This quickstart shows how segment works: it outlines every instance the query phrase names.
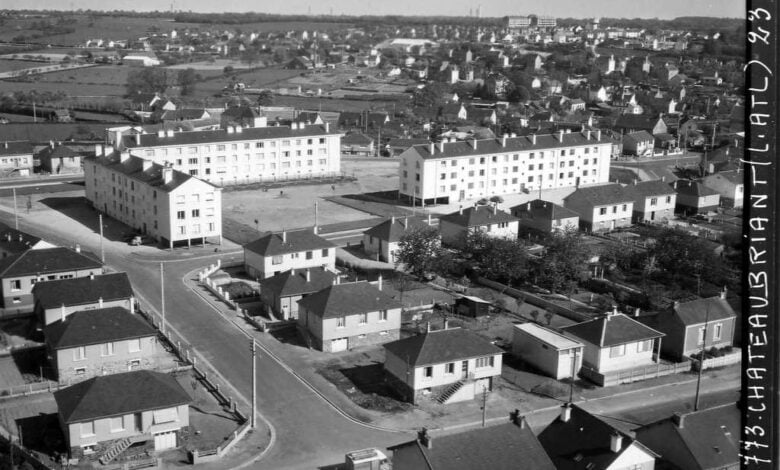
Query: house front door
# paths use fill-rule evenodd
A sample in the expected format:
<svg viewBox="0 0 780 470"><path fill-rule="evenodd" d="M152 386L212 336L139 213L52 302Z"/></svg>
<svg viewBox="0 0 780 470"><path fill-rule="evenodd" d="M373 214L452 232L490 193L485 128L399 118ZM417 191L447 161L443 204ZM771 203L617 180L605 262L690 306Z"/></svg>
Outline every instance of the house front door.
<svg viewBox="0 0 780 470"><path fill-rule="evenodd" d="M464 190L460 190L459 197L459 201L463 201L465 198L465 192Z"/></svg>
<svg viewBox="0 0 780 470"><path fill-rule="evenodd" d="M611 220L613 221L610 221L610 230L615 230L616 224L615 220Z"/></svg>
<svg viewBox="0 0 780 470"><path fill-rule="evenodd" d="M135 413L134 416L134 430L137 432L142 432L142 413Z"/></svg>
<svg viewBox="0 0 780 470"><path fill-rule="evenodd" d="M461 377L463 378L467 378L468 376L468 362L469 361L465 360L463 361L462 362L462 370Z"/></svg>

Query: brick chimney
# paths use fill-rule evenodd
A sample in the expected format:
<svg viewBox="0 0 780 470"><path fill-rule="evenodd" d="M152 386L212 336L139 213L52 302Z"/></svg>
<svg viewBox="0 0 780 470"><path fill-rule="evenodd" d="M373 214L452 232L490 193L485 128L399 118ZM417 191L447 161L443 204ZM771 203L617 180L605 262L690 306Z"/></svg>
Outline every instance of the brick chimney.
<svg viewBox="0 0 780 470"><path fill-rule="evenodd" d="M144 171L148 170L152 167L153 163L152 161L147 159L143 159L142 162L142 170Z"/></svg>
<svg viewBox="0 0 780 470"><path fill-rule="evenodd" d="M311 281L311 276L310 269L307 268L305 272L305 278L307 283Z"/></svg>
<svg viewBox="0 0 780 470"><path fill-rule="evenodd" d="M286 231L282 231L282 242L284 243L288 242L287 241Z"/></svg>
<svg viewBox="0 0 780 470"><path fill-rule="evenodd" d="M610 437L610 450L614 453L619 453L622 449L622 444L623 436L615 431Z"/></svg>
<svg viewBox="0 0 780 470"><path fill-rule="evenodd" d="M167 166L162 168L162 174L163 184L167 184L171 182L173 178L173 168Z"/></svg>
<svg viewBox="0 0 780 470"><path fill-rule="evenodd" d="M725 300L727 297L727 288L728 287L724 286L722 291L720 292L719 297L720 299Z"/></svg>
<svg viewBox="0 0 780 470"><path fill-rule="evenodd" d="M378 290L380 290L381 291L383 287L383 278L381 274L379 274L378 279L378 286L377 284Z"/></svg>
<svg viewBox="0 0 780 470"><path fill-rule="evenodd" d="M677 427L681 429L684 428L685 416L684 414L680 413L674 413L672 416L672 421Z"/></svg>
<svg viewBox="0 0 780 470"><path fill-rule="evenodd" d="M569 403L565 403L567 404L562 405L559 417L561 421L565 423L570 421L571 417L571 404Z"/></svg>
<svg viewBox="0 0 780 470"><path fill-rule="evenodd" d="M434 153L435 149L435 145L432 141L430 144L429 142L429 152L432 156Z"/></svg>
<svg viewBox="0 0 780 470"><path fill-rule="evenodd" d="M428 432L427 428L423 427L418 433L418 439L419 443L429 449L433 448L432 447L432 439L428 433Z"/></svg>

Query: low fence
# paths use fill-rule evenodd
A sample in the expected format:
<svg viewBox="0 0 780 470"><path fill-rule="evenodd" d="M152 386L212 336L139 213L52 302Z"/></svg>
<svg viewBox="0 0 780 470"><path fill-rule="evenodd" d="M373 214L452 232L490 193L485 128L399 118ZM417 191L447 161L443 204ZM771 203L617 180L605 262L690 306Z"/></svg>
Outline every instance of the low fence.
<svg viewBox="0 0 780 470"><path fill-rule="evenodd" d="M712 357L703 360L703 370L731 365L741 363L741 350L738 348L734 348L733 352L724 355L719 357ZM698 359L690 359L693 371L698 371L700 367L701 361Z"/></svg>
<svg viewBox="0 0 780 470"><path fill-rule="evenodd" d="M639 381L668 375L689 372L691 369L691 365L690 360L678 363L663 363L605 372L601 373L594 369L584 365L580 369L579 375L600 386L609 386Z"/></svg>
<svg viewBox="0 0 780 470"><path fill-rule="evenodd" d="M580 322L591 319L590 316L580 313L544 299L534 294L509 287L501 283L484 278L478 277L476 282L499 291L514 298L523 298L527 303L575 321Z"/></svg>
<svg viewBox="0 0 780 470"><path fill-rule="evenodd" d="M210 182L217 186L224 187L244 185L255 184L272 185L282 183L287 183L313 181L319 182L338 181L345 179L349 176L344 172L326 172L328 173L316 175L306 175L302 174L262 177L252 177L246 176L242 178L235 177L227 179L213 180Z"/></svg>
<svg viewBox="0 0 780 470"><path fill-rule="evenodd" d="M221 268L221 259L217 259L216 263L209 266L198 272L198 279L201 283L211 275L213 274Z"/></svg>

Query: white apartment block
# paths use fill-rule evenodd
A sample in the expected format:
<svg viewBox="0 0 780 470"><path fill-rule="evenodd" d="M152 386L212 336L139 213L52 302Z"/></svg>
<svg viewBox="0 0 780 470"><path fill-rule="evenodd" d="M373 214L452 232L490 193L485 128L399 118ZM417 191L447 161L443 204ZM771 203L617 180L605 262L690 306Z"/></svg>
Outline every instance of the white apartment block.
<svg viewBox="0 0 780 470"><path fill-rule="evenodd" d="M493 196L548 189L604 183L608 181L612 141L597 130L572 133L559 132L547 135L505 136L495 139L439 142L412 146L401 154L400 179L399 185L400 193L405 199L426 203L450 203Z"/></svg>
<svg viewBox="0 0 780 470"><path fill-rule="evenodd" d="M153 134L139 134L124 136L119 141L119 150L127 150L131 155L147 159L159 164L168 164L176 170L220 186L250 183L332 177L340 174L340 142L342 134L330 132L329 125L309 125L294 123L290 126L275 126L255 128L229 127L227 129L189 132L159 131Z"/></svg>
<svg viewBox="0 0 780 470"><path fill-rule="evenodd" d="M171 168L140 158L131 156L126 152L116 152L110 156L86 157L84 164L86 197L97 210L155 239L161 244L173 248L174 244L215 242L222 244L221 188Z"/></svg>

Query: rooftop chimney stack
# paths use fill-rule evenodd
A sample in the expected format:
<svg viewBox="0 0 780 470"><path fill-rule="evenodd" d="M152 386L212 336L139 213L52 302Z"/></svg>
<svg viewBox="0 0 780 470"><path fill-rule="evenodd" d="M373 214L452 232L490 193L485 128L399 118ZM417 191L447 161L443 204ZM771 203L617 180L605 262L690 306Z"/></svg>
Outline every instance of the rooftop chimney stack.
<svg viewBox="0 0 780 470"><path fill-rule="evenodd" d="M174 137L174 130L172 129L168 129L166 132L166 136L170 138Z"/></svg>
<svg viewBox="0 0 780 470"><path fill-rule="evenodd" d="M622 442L623 436L615 431L610 437L610 450L614 453L619 453L622 448Z"/></svg>
<svg viewBox="0 0 780 470"><path fill-rule="evenodd" d="M685 415L681 413L674 413L672 416L672 420L675 425L680 429L684 428Z"/></svg>
<svg viewBox="0 0 780 470"><path fill-rule="evenodd" d="M286 231L283 231L282 234L282 242L284 243L288 242L287 241Z"/></svg>
<svg viewBox="0 0 780 470"><path fill-rule="evenodd" d="M75 252L80 254L81 250L80 244L76 244L75 247ZM19 237L19 241L22 241L22 236L20 233Z"/></svg>
<svg viewBox="0 0 780 470"><path fill-rule="evenodd" d="M502 147L506 147L506 144L508 136L505 132L502 137Z"/></svg>
<svg viewBox="0 0 780 470"><path fill-rule="evenodd" d="M147 159L143 159L142 162L142 170L144 171L148 170L153 166L153 162L152 161Z"/></svg>
<svg viewBox="0 0 780 470"><path fill-rule="evenodd" d="M167 166L162 169L162 173L163 183L167 184L171 182L173 178L173 169Z"/></svg>
<svg viewBox="0 0 780 470"><path fill-rule="evenodd" d="M438 147L439 145L439 152L442 153L444 152L444 140L440 141Z"/></svg>
<svg viewBox="0 0 780 470"><path fill-rule="evenodd" d="M329 132L329 122L325 122L325 129L326 133Z"/></svg>
<svg viewBox="0 0 780 470"><path fill-rule="evenodd" d="M569 403L565 403L567 404L562 405L560 415L560 420L565 423L571 420L571 404Z"/></svg>
<svg viewBox="0 0 780 470"><path fill-rule="evenodd" d="M461 204L459 207L459 214L462 215L463 213L463 207Z"/></svg>
<svg viewBox="0 0 780 470"><path fill-rule="evenodd" d="M719 297L720 299L725 300L727 297L727 288L728 287L724 286L722 291L720 292Z"/></svg>
<svg viewBox="0 0 780 470"><path fill-rule="evenodd" d="M61 312L60 310L61 316L61 320L64 321L65 321L66 317L66 312L65 305L63 304L61 304Z"/></svg>
<svg viewBox="0 0 780 470"><path fill-rule="evenodd" d="M136 133L135 135L136 145L139 146L141 145L141 135L140 133Z"/></svg>
<svg viewBox="0 0 780 470"><path fill-rule="evenodd" d="M601 129L598 129L596 132L596 140L599 141L601 140Z"/></svg>
<svg viewBox="0 0 780 470"><path fill-rule="evenodd" d="M381 274L379 274L378 281L378 290L380 290L381 291L383 287L383 278Z"/></svg>
<svg viewBox="0 0 780 470"><path fill-rule="evenodd" d="M305 272L305 278L307 283L311 281L311 276L310 269L307 268Z"/></svg>
<svg viewBox="0 0 780 470"><path fill-rule="evenodd" d="M559 142L563 142L563 138L564 132L563 130L559 130L558 133L558 138Z"/></svg>
<svg viewBox="0 0 780 470"><path fill-rule="evenodd" d="M421 445L422 445L429 449L432 447L432 439L429 435L427 429L428 428L423 427L418 433L418 439Z"/></svg>
<svg viewBox="0 0 780 470"><path fill-rule="evenodd" d="M157 133L158 138L164 138L165 136L165 130L163 129L159 129Z"/></svg>
<svg viewBox="0 0 780 470"><path fill-rule="evenodd" d="M536 135L537 134L532 134L531 138L533 146L534 144L535 146L537 142Z"/></svg>
<svg viewBox="0 0 780 470"><path fill-rule="evenodd" d="M434 153L435 149L435 145L432 141L429 145L429 152L432 156Z"/></svg>
<svg viewBox="0 0 780 470"><path fill-rule="evenodd" d="M103 308L104 302L103 304L103 299L104 298L100 297L99 296L98 303L99 308Z"/></svg>

